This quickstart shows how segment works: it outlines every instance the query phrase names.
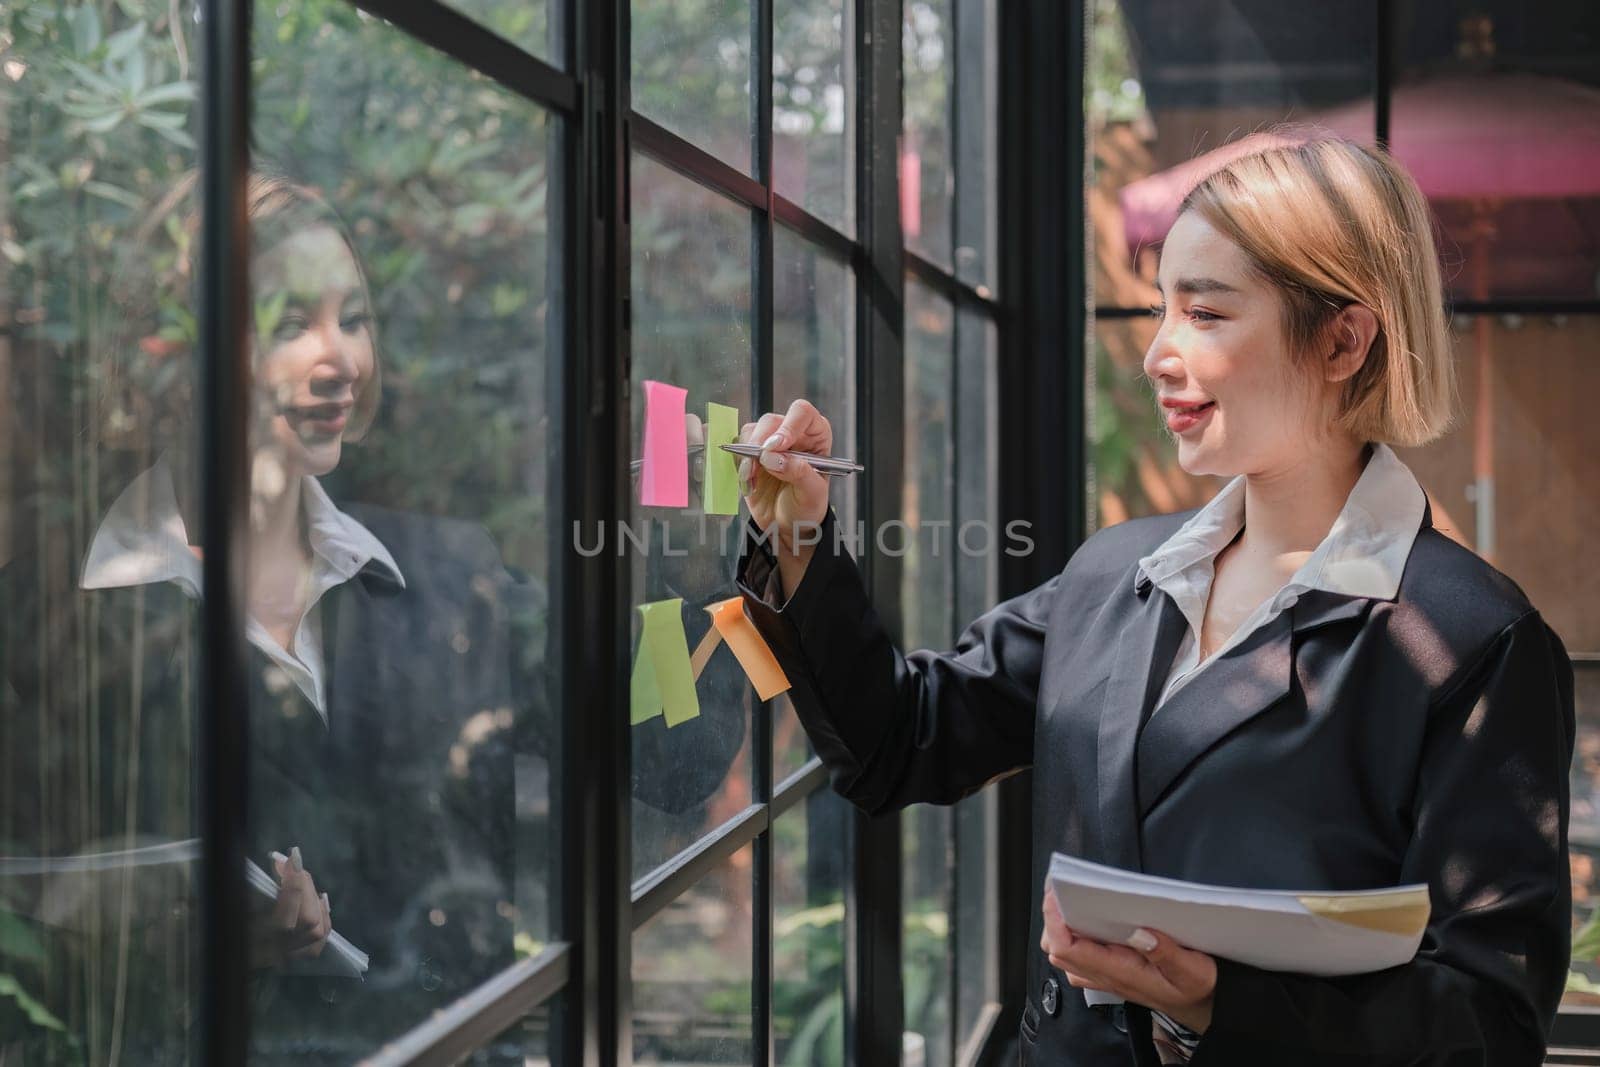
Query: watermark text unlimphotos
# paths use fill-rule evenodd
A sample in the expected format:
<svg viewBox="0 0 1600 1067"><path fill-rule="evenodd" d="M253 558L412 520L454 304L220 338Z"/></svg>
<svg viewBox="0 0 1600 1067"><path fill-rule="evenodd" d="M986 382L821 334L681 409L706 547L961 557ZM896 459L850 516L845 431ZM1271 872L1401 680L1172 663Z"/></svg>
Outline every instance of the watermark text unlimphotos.
<svg viewBox="0 0 1600 1067"><path fill-rule="evenodd" d="M985 520L968 520L958 524L948 519L923 519L913 524L899 519L882 522L869 532L865 521L857 521L852 530L843 522L822 523L803 521L795 524L793 543L798 547L819 546L830 531L834 549L859 557L869 544L885 557L903 557L914 553L936 559L951 553L978 559L1001 551L1008 556L1027 557L1034 551L1030 521L1014 519L1000 526ZM607 553L684 557L714 551L725 556L738 555L747 536L758 545L775 540L776 526L760 532L752 523L729 521L728 517L701 515L672 520L643 517L630 522L584 524L575 520L572 525L573 547L580 556L592 557Z"/></svg>

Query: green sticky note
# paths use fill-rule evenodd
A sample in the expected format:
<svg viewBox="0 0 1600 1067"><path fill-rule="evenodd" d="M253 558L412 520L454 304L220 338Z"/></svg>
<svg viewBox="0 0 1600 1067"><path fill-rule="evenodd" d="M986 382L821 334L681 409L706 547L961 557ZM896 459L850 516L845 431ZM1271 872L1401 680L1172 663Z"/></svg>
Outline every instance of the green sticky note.
<svg viewBox="0 0 1600 1067"><path fill-rule="evenodd" d="M630 725L638 725L663 714L663 709L648 640L642 635L633 667L630 683Z"/></svg>
<svg viewBox="0 0 1600 1067"><path fill-rule="evenodd" d="M686 637L681 616L682 602L679 597L638 606L644 621L642 645L649 650L659 700L669 728L699 716L700 712Z"/></svg>
<svg viewBox="0 0 1600 1067"><path fill-rule="evenodd" d="M740 495L736 459L734 455L721 449L720 445L736 443L738 436L738 410L733 407L708 402L704 469L705 473L704 510L706 514L737 515Z"/></svg>

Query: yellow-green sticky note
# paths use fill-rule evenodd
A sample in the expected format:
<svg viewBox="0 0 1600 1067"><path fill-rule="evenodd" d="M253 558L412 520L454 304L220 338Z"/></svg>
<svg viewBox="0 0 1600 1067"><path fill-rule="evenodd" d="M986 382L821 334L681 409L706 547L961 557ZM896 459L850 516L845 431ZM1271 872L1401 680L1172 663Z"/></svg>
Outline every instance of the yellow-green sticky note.
<svg viewBox="0 0 1600 1067"><path fill-rule="evenodd" d="M647 635L642 635L632 671L630 682L630 725L638 725L663 714L662 701L656 679L654 666Z"/></svg>
<svg viewBox="0 0 1600 1067"><path fill-rule="evenodd" d="M668 728L699 716L700 712L686 636L681 615L682 599L674 598L638 606L643 619L642 643L649 649L657 690Z"/></svg>
<svg viewBox="0 0 1600 1067"><path fill-rule="evenodd" d="M735 455L723 450L720 445L736 443L738 436L738 409L715 403L708 403L705 448L705 486L703 496L705 514L737 515L740 493Z"/></svg>

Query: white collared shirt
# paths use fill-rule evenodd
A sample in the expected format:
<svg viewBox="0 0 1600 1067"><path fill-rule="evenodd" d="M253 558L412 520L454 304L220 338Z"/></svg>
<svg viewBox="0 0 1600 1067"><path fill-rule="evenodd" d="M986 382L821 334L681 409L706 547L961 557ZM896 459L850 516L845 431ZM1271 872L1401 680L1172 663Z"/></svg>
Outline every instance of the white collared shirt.
<svg viewBox="0 0 1600 1067"><path fill-rule="evenodd" d="M164 458L134 480L115 501L95 534L84 564L81 585L84 589L118 588L172 582L191 598L199 599L202 582L202 563L191 543L178 507L171 469ZM289 648L283 647L256 619L247 617L246 636L283 674L277 681L294 684L327 721L325 676L319 603L325 593L351 579L371 562L383 566L403 588L405 580L389 551L365 526L337 508L314 477L302 478L302 500L312 557L312 571L306 604Z"/></svg>
<svg viewBox="0 0 1600 1067"><path fill-rule="evenodd" d="M1218 658L1289 608L1307 591L1320 590L1347 596L1393 599L1425 510L1425 494L1412 472L1386 444L1374 443L1371 457L1325 538L1278 592L1260 605L1208 659L1200 662L1199 637L1214 576L1215 557L1244 529L1245 477L1236 477L1162 545L1139 562L1135 582L1147 577L1174 600L1189 623L1156 708Z"/></svg>

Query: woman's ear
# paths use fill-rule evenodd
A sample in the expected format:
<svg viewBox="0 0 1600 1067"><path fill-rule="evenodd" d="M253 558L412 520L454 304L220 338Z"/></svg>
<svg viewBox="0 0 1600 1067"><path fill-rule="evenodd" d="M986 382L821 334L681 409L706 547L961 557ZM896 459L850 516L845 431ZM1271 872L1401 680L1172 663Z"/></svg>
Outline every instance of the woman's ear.
<svg viewBox="0 0 1600 1067"><path fill-rule="evenodd" d="M1358 303L1351 303L1339 311L1332 320L1326 335L1331 350L1325 350L1324 365L1324 378L1330 382L1343 382L1355 375L1364 364L1378 335L1379 325L1377 318L1370 308Z"/></svg>

